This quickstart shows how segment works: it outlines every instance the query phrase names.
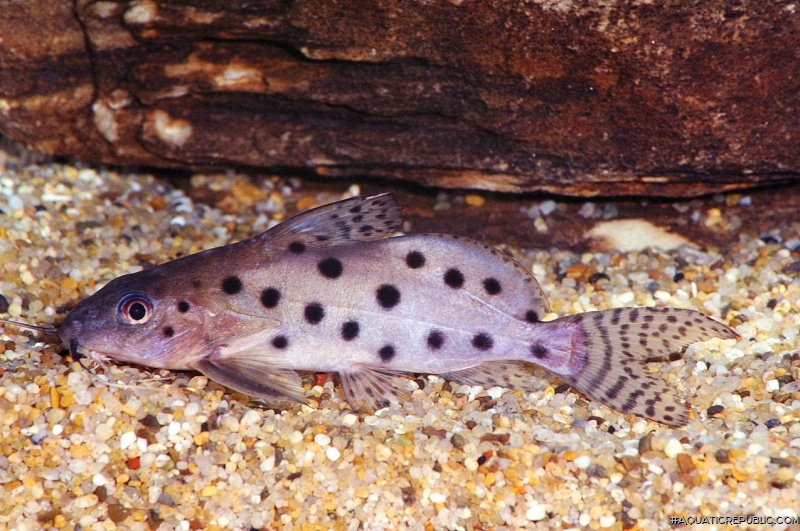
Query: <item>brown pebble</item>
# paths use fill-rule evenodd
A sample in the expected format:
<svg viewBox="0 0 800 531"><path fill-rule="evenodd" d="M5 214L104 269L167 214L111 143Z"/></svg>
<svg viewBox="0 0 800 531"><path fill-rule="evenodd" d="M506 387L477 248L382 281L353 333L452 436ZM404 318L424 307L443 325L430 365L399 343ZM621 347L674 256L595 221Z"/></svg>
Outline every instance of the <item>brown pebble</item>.
<svg viewBox="0 0 800 531"><path fill-rule="evenodd" d="M153 444L157 442L154 431L149 428L140 428L135 431L137 437L146 440L148 445Z"/></svg>
<svg viewBox="0 0 800 531"><path fill-rule="evenodd" d="M786 467L791 468L793 463L789 460L785 458L777 457L771 457L770 462L779 466L780 467Z"/></svg>
<svg viewBox="0 0 800 531"><path fill-rule="evenodd" d="M497 400L491 397L487 396L477 397L475 402L478 402L480 411L486 411L493 408L497 405Z"/></svg>
<svg viewBox="0 0 800 531"><path fill-rule="evenodd" d="M595 464L591 464L586 470L587 475L590 477L599 478L603 478L608 476L605 466Z"/></svg>
<svg viewBox="0 0 800 531"><path fill-rule="evenodd" d="M128 469L133 470L138 470L140 467L140 457L136 456L138 457L133 457L127 460L126 461L126 465Z"/></svg>
<svg viewBox="0 0 800 531"><path fill-rule="evenodd" d="M41 524L46 524L52 522L56 516L60 513L58 510L53 509L42 512L37 515L37 522Z"/></svg>
<svg viewBox="0 0 800 531"><path fill-rule="evenodd" d="M730 457L728 451L723 449L720 449L715 452L715 459L716 459L718 463L724 464L726 463L730 463Z"/></svg>
<svg viewBox="0 0 800 531"><path fill-rule="evenodd" d="M107 505L107 513L110 520L116 524L118 524L128 518L130 514L130 510L126 508L119 503L112 503Z"/></svg>
<svg viewBox="0 0 800 531"><path fill-rule="evenodd" d="M653 450L652 443L653 435L652 433L648 433L639 440L638 451L640 455L648 452Z"/></svg>
<svg viewBox="0 0 800 531"><path fill-rule="evenodd" d="M149 428L157 430L161 427L155 416L151 414L146 414L140 421L141 424Z"/></svg>
<svg viewBox="0 0 800 531"><path fill-rule="evenodd" d="M456 448L463 448L466 442L465 438L460 434L456 433L457 434L453 434L450 440L451 444Z"/></svg>
<svg viewBox="0 0 800 531"><path fill-rule="evenodd" d="M723 412L725 408L721 405L711 405L707 410L707 415L710 417L716 415L717 415Z"/></svg>
<svg viewBox="0 0 800 531"><path fill-rule="evenodd" d="M503 445L507 443L510 439L510 434L507 433L503 434L498 434L492 433L490 434L486 434L480 437L481 442L495 442L499 443Z"/></svg>
<svg viewBox="0 0 800 531"><path fill-rule="evenodd" d="M640 469L642 465L640 459L636 457L628 456L624 456L619 460L625 470L629 472L635 470Z"/></svg>
<svg viewBox="0 0 800 531"><path fill-rule="evenodd" d="M677 454L677 462L679 470L683 473L689 473L697 469L692 459L688 454L684 453Z"/></svg>
<svg viewBox="0 0 800 531"><path fill-rule="evenodd" d="M567 392L570 388L570 385L565 383L560 385L555 388L555 393L559 394Z"/></svg>
<svg viewBox="0 0 800 531"><path fill-rule="evenodd" d="M403 501L406 506L412 506L416 503L416 498L415 491L413 487L402 487L401 490Z"/></svg>
<svg viewBox="0 0 800 531"><path fill-rule="evenodd" d="M447 434L446 430L433 428L432 426L426 426L421 429L421 432L429 438L435 437L439 439L444 439Z"/></svg>
<svg viewBox="0 0 800 531"><path fill-rule="evenodd" d="M328 375L324 372L317 372L315 373L314 374L314 386L320 386L320 387L324 386L327 380Z"/></svg>

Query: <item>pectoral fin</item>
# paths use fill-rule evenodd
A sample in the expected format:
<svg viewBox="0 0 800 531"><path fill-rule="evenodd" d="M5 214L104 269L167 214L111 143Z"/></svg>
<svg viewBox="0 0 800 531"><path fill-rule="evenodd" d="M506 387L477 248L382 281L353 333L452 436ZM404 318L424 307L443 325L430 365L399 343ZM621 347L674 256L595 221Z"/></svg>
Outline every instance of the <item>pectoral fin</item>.
<svg viewBox="0 0 800 531"><path fill-rule="evenodd" d="M340 376L347 401L354 410L367 409L377 410L387 406L391 403L396 403L401 399L407 399L410 395L408 389L409 379L400 374L383 370L367 365L356 365L345 371L340 371Z"/></svg>
<svg viewBox="0 0 800 531"><path fill-rule="evenodd" d="M211 355L193 364L191 368L199 371L220 384L245 394L265 400L283 402L288 401L306 403L306 397L298 375L294 370L285 369L275 366L267 356L260 355L259 351L247 350L229 354L223 357Z"/></svg>

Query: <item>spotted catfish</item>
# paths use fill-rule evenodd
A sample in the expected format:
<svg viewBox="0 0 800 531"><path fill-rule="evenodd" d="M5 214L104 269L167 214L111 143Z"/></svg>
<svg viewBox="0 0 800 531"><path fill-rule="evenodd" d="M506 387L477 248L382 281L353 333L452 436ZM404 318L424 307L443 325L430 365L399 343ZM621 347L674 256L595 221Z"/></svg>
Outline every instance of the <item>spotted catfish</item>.
<svg viewBox="0 0 800 531"><path fill-rule="evenodd" d="M426 234L386 238L401 225L401 210L391 193L367 197L353 197L302 213L248 240L199 253L116 279L74 307L59 332L72 353L165 369L193 369L230 388L269 401L306 401L297 371L339 372L347 401L355 408L378 408L406 396L408 379L400 373L438 374L460 383L532 390L532 364L547 369L588 396L617 409L674 426L687 423L687 406L666 383L647 369L645 362L665 357L688 344L714 337L733 338L734 331L696 312L682 309L626 308L580 314L545 322L539 321L548 311L548 302L535 279L523 267L495 249L461 237Z"/></svg>

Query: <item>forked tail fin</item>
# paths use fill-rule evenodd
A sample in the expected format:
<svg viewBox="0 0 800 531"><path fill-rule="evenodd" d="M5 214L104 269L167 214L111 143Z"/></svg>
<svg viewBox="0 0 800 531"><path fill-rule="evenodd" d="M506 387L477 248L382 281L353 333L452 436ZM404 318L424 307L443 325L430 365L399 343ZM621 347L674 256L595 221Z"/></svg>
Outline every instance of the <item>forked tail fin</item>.
<svg viewBox="0 0 800 531"><path fill-rule="evenodd" d="M574 323L582 327L586 351L584 367L576 374L560 376L568 383L590 397L620 411L655 420L670 426L682 426L688 422L688 405L659 377L648 370L645 364L648 360L664 359L688 345L715 337L734 338L739 337L733 330L695 311L675 308L620 308L612 310L583 313L560 319L552 323Z"/></svg>

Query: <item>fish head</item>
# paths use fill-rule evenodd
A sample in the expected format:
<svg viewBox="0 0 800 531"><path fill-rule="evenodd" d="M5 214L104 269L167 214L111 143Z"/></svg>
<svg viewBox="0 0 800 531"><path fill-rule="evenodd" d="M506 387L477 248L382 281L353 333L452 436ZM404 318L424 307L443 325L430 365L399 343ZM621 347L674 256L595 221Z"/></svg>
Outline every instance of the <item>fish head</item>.
<svg viewBox="0 0 800 531"><path fill-rule="evenodd" d="M157 368L184 369L194 360L207 352L204 329L208 309L193 298L191 289L182 289L189 279L174 275L167 267L158 266L151 269L119 277L113 280L93 295L79 302L68 315L59 330L59 335L72 354L82 354L97 360L111 360Z"/></svg>

